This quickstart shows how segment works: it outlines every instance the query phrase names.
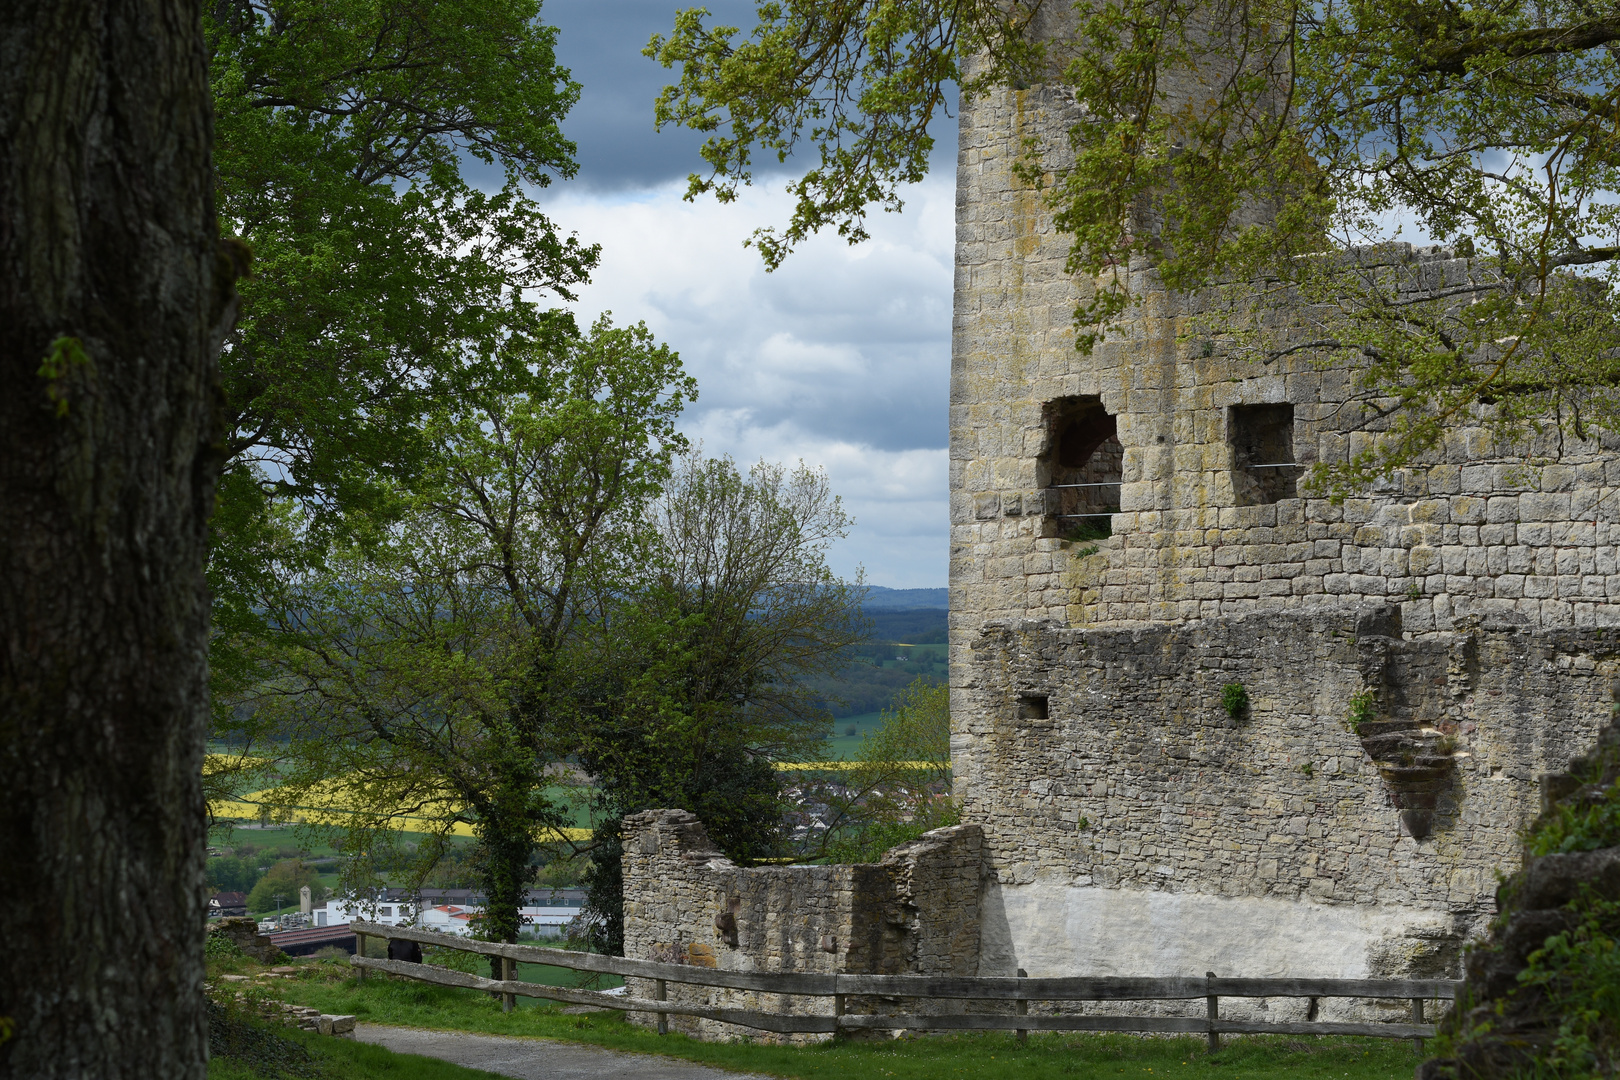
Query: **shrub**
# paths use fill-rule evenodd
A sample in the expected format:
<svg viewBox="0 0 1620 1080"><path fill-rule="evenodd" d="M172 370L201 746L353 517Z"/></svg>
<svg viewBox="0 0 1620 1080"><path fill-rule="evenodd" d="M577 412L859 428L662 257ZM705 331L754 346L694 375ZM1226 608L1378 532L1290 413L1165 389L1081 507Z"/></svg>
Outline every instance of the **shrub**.
<svg viewBox="0 0 1620 1080"><path fill-rule="evenodd" d="M1541 1063L1556 1076L1612 1076L1620 1064L1620 944L1620 902L1595 897L1588 888L1568 907L1578 915L1579 923L1570 930L1547 937L1542 948L1531 953L1526 966L1518 975L1521 991L1538 991L1545 995L1548 1014L1558 1018L1557 1035Z"/></svg>
<svg viewBox="0 0 1620 1080"><path fill-rule="evenodd" d="M1241 683L1228 683L1223 686L1221 697L1221 706L1233 721L1241 719L1250 706L1249 697L1245 688Z"/></svg>
<svg viewBox="0 0 1620 1080"><path fill-rule="evenodd" d="M205 947L205 956L209 959L234 959L247 957L235 940L223 933L208 933Z"/></svg>

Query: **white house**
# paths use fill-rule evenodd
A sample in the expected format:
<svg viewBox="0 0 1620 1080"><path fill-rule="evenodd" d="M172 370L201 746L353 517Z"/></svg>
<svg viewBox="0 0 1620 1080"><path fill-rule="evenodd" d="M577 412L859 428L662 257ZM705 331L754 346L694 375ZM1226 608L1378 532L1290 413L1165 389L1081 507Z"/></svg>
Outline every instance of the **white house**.
<svg viewBox="0 0 1620 1080"><path fill-rule="evenodd" d="M374 898L334 898L314 910L314 926L336 925L358 919L393 926L407 926L464 936L470 934L482 913L485 897L473 889L423 889L413 894L402 889L387 889ZM586 894L580 889L530 890L519 912L525 934L541 937L560 937L565 926L580 914Z"/></svg>

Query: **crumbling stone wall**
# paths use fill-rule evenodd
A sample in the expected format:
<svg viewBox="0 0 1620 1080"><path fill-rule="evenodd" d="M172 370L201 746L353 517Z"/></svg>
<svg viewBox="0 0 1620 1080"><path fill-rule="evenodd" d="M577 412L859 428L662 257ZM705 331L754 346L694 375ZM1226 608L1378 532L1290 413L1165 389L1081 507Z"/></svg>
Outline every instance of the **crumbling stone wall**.
<svg viewBox="0 0 1620 1080"><path fill-rule="evenodd" d="M983 866L983 833L974 825L936 830L888 852L877 864L739 868L714 847L697 816L678 810L653 810L625 818L625 953L628 957L732 970L830 973L971 975L977 973ZM720 1007L832 1014L832 1000L669 984L669 998ZM754 1032L706 1020L670 1016L671 1028L708 1038L731 1038ZM870 1011L872 1003L853 998L845 1004L849 1012ZM633 994L652 996L651 986L631 979ZM651 1024L653 1017L633 1013L634 1021Z"/></svg>
<svg viewBox="0 0 1620 1080"><path fill-rule="evenodd" d="M1521 825L1537 810L1539 777L1588 748L1610 718L1620 680L1620 633L1610 630L1549 630L1484 619L1452 632L1407 638L1395 606L1331 611L1279 612L1136 629L1081 629L1040 623L986 624L955 672L953 766L965 818L981 825L993 883L986 892L980 974L1190 974L1344 977L1455 976L1461 947L1490 917L1497 871L1516 868ZM1363 690L1378 697L1377 719L1353 731L1347 705ZM1221 690L1229 682L1245 686L1250 706L1235 719L1221 707Z"/></svg>
<svg viewBox="0 0 1620 1080"><path fill-rule="evenodd" d="M235 944L242 952L261 963L278 963L287 960L287 955L273 943L270 937L259 932L256 920L241 915L223 918L209 923L206 928L207 934L217 934Z"/></svg>

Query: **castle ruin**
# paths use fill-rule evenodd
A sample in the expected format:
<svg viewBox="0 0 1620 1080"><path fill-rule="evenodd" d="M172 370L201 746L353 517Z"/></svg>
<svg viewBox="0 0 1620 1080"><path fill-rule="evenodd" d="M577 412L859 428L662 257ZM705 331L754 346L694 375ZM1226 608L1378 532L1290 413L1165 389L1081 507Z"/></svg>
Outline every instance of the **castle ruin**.
<svg viewBox="0 0 1620 1080"><path fill-rule="evenodd" d="M1430 460L1337 505L1303 490L1304 469L1359 451L1370 436L1349 422L1354 373L1299 353L1266 363L1232 357L1221 336L1187 332L1207 299L1166 293L1146 265L1129 268L1140 304L1087 355L1075 349L1072 311L1086 286L1063 271L1067 249L1037 192L1013 173L1026 136L1061 144L1073 104L1040 87L980 95L961 110L950 432L952 757L964 826L931 842L950 853L948 885L930 894L913 850L871 868L731 869L683 819L643 815L626 841L627 952L667 959L701 946L704 962L764 969L1028 975L1449 976L1492 912L1497 878L1519 864L1519 831L1539 808L1539 777L1587 750L1615 712L1620 673L1619 458L1594 440L1502 449L1487 429L1458 424ZM1442 250L1390 245L1362 254L1417 292L1467 280L1468 263ZM736 944L715 945L714 915L730 911ZM962 900L965 851L977 865L978 893ZM1222 703L1229 684L1242 685L1246 704Z"/></svg>

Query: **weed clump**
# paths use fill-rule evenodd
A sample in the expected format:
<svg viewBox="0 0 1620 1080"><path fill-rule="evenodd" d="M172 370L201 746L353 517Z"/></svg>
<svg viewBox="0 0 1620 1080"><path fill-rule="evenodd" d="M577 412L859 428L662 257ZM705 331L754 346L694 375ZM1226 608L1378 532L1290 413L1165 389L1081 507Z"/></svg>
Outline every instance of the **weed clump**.
<svg viewBox="0 0 1620 1080"><path fill-rule="evenodd" d="M1352 731L1360 736L1362 726L1377 719L1378 709L1376 699L1371 691L1363 691L1352 696L1349 703L1348 723Z"/></svg>

